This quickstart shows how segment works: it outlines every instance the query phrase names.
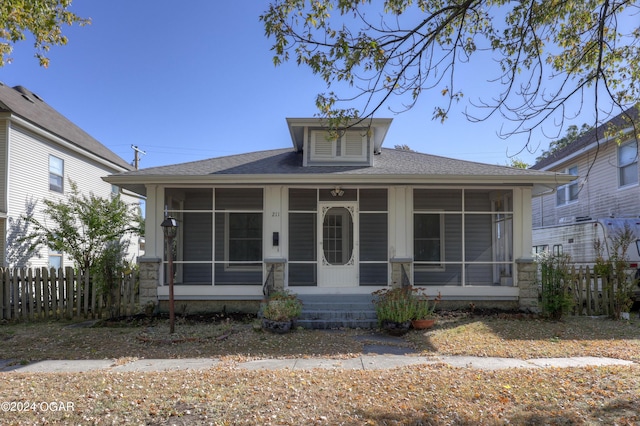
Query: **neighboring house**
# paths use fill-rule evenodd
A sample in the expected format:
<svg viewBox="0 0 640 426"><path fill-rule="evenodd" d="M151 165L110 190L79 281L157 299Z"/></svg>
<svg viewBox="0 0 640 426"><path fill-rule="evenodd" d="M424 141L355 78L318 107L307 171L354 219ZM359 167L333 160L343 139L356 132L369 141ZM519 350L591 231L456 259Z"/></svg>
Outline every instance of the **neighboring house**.
<svg viewBox="0 0 640 426"><path fill-rule="evenodd" d="M100 179L105 175L133 170L129 164L52 108L38 96L22 86L10 87L0 84L0 265L13 267L72 266L68 258L62 253L50 251L47 247L40 249L38 253L27 253L27 243L19 243L18 239L26 234L25 222L20 218L27 213L46 223L49 219L43 216L43 199L63 200L69 190L69 179L76 183L81 193L107 197L120 189ZM129 203L139 203L139 197L129 196L122 198ZM137 238L130 247L137 256Z"/></svg>
<svg viewBox="0 0 640 426"><path fill-rule="evenodd" d="M638 166L638 137L640 130L640 120L638 120L638 109L639 105L628 110L585 134L573 142L532 166L532 170L563 172L577 176L576 180L568 184L553 185L546 194L535 198L532 203L532 220L534 228L584 220L588 218L622 217L633 218L640 217L640 172Z"/></svg>
<svg viewBox="0 0 640 426"><path fill-rule="evenodd" d="M271 272L276 285L302 295L364 295L382 287L407 282L428 287L430 295L441 293L444 299L464 302L488 300L522 305L520 280L532 281L533 274L518 275L519 262L531 266L531 198L558 183L567 183L574 177L563 174L528 170L451 159L402 150L381 148L392 119L374 119L361 128L351 128L333 141L319 119L292 118L287 120L294 148L263 151L122 173L106 177L106 181L146 196L146 255L141 260L141 301L167 300L168 291L163 233L160 225L166 215L176 217L179 225L174 254L176 300L225 301L259 299ZM531 303L537 303L537 290L528 294Z"/></svg>

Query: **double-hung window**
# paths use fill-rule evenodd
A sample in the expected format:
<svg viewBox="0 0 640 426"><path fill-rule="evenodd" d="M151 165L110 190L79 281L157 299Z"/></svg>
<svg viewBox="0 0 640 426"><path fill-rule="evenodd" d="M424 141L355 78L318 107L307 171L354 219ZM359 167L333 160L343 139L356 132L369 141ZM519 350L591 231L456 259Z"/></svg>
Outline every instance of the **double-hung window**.
<svg viewBox="0 0 640 426"><path fill-rule="evenodd" d="M64 161L61 159L50 154L49 159L49 189L58 192L63 193L64 171Z"/></svg>
<svg viewBox="0 0 640 426"><path fill-rule="evenodd" d="M631 141L618 146L618 166L619 186L621 187L629 185L634 185L638 183L638 151L636 141Z"/></svg>
<svg viewBox="0 0 640 426"><path fill-rule="evenodd" d="M574 202L578 200L578 184L575 180L568 184L559 187L557 191L556 198L556 206L562 206ZM565 173L575 176L578 176L578 166L573 166L565 170Z"/></svg>

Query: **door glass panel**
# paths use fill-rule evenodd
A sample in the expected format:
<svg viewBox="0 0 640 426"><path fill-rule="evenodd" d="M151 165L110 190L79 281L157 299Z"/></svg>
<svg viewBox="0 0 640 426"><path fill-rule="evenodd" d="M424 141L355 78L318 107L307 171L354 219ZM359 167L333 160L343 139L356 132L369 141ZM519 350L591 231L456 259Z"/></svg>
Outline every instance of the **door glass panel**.
<svg viewBox="0 0 640 426"><path fill-rule="evenodd" d="M324 258L327 263L333 265L345 265L349 263L352 258L353 244L353 223L351 214L349 210L343 207L332 207L326 213L323 222L323 244Z"/></svg>

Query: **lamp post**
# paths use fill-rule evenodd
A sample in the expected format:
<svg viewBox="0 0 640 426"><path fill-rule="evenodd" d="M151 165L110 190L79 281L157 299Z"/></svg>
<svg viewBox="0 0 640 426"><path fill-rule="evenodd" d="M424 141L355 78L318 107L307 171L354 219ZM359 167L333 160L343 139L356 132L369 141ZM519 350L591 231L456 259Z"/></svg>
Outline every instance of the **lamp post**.
<svg viewBox="0 0 640 426"><path fill-rule="evenodd" d="M169 307L170 329L170 334L173 334L175 330L175 320L174 297L174 284L173 261L173 241L177 234L177 229L178 225L176 219L168 215L161 224L167 244L168 265L169 285Z"/></svg>

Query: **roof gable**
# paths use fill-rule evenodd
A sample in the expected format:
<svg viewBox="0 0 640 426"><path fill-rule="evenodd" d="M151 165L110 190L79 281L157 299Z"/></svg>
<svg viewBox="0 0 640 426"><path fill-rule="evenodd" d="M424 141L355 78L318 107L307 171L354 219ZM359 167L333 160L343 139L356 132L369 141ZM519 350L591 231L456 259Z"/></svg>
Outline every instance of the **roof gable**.
<svg viewBox="0 0 640 426"><path fill-rule="evenodd" d="M21 86L16 86L12 88L0 83L0 111L8 112L23 119L32 124L63 139L68 142L117 166L130 171L133 167L120 157L80 128L42 100L38 95Z"/></svg>

